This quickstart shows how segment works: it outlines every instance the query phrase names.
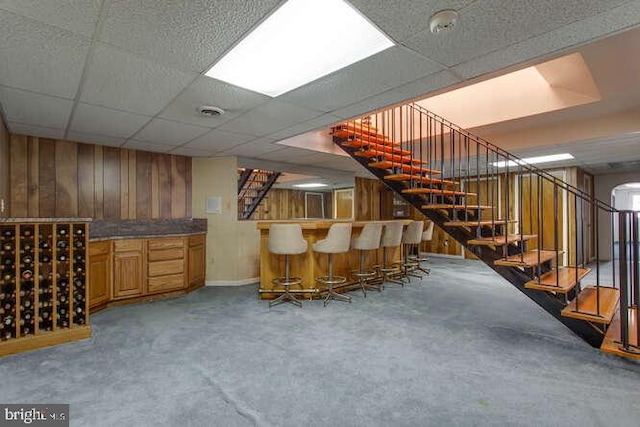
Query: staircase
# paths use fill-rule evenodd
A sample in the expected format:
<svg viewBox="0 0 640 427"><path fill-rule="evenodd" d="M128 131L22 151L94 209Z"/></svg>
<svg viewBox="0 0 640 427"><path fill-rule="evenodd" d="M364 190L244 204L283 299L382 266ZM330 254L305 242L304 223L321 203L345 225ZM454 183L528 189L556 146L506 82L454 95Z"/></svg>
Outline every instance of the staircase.
<svg viewBox="0 0 640 427"><path fill-rule="evenodd" d="M246 220L250 219L273 185L281 174L281 172L266 171L258 169L243 168L238 170L238 219Z"/></svg>
<svg viewBox="0 0 640 427"><path fill-rule="evenodd" d="M556 176L527 164L520 159L415 104L407 104L334 126L331 131L334 142L392 189L518 289L591 345L618 356L640 359L637 301L639 297L638 236L639 222L637 213L616 210ZM606 261L599 245L600 224L612 224L614 249L606 255L618 254L617 259Z"/></svg>

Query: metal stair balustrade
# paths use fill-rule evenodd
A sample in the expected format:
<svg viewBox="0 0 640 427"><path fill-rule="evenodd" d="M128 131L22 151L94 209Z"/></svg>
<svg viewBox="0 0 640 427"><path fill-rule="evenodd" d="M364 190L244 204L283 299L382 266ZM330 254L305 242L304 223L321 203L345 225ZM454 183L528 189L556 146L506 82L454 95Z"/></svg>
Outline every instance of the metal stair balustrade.
<svg viewBox="0 0 640 427"><path fill-rule="evenodd" d="M590 344L610 353L640 359L640 332L637 326L640 273L638 242L639 218L637 213L620 212L583 190L548 171L542 170L414 103L375 112L364 118L351 120L331 128L334 142L382 182L545 310ZM611 226L612 240L611 261L607 260L598 238L605 223Z"/></svg>
<svg viewBox="0 0 640 427"><path fill-rule="evenodd" d="M239 219L246 220L250 219L260 204L265 198L269 191L280 176L281 172L266 171L257 169L247 169L239 169L238 186L238 215Z"/></svg>

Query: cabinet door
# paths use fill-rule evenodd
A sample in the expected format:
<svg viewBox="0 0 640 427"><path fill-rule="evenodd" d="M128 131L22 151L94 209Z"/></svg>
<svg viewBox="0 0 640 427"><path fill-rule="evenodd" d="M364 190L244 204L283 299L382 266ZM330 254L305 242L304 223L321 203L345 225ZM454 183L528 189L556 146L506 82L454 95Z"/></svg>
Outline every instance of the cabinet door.
<svg viewBox="0 0 640 427"><path fill-rule="evenodd" d="M111 289L111 272L110 253L103 253L101 254L90 256L89 261L89 308L94 307L107 302L111 299L110 293Z"/></svg>
<svg viewBox="0 0 640 427"><path fill-rule="evenodd" d="M190 286L192 286L204 284L205 276L205 245L196 245L198 246L189 247L188 254L188 281Z"/></svg>
<svg viewBox="0 0 640 427"><path fill-rule="evenodd" d="M145 276L144 271L144 260L141 252L116 252L114 255L114 279L113 284L114 298L126 297L142 295L144 291Z"/></svg>

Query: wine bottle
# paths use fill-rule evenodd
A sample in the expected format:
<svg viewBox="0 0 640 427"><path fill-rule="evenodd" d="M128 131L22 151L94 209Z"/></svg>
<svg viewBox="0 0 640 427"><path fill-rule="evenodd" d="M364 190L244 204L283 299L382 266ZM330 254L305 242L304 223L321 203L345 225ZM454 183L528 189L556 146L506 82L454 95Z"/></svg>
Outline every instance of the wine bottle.
<svg viewBox="0 0 640 427"><path fill-rule="evenodd" d="M40 261L43 263L49 263L51 260L51 256L48 254L46 253L42 253L40 257Z"/></svg>
<svg viewBox="0 0 640 427"><path fill-rule="evenodd" d="M22 261L23 265L28 266L26 265L31 265L33 261L33 259L31 255L27 254L22 257Z"/></svg>
<svg viewBox="0 0 640 427"><path fill-rule="evenodd" d="M66 240L59 240L57 244L58 249L66 249L68 246L68 244Z"/></svg>
<svg viewBox="0 0 640 427"><path fill-rule="evenodd" d="M8 238L14 237L14 232L13 228L8 228L3 231L3 235Z"/></svg>
<svg viewBox="0 0 640 427"><path fill-rule="evenodd" d="M5 242L4 242L2 246L3 250L9 252L13 251L14 247L13 242L9 241Z"/></svg>
<svg viewBox="0 0 640 427"><path fill-rule="evenodd" d="M64 253L59 253L57 259L61 262L66 262L68 259L67 255Z"/></svg>
<svg viewBox="0 0 640 427"><path fill-rule="evenodd" d="M77 227L75 233L79 236L84 235L84 227Z"/></svg>
<svg viewBox="0 0 640 427"><path fill-rule="evenodd" d="M26 280L28 280L32 279L33 275L33 273L31 270L27 269L22 272L22 278Z"/></svg>

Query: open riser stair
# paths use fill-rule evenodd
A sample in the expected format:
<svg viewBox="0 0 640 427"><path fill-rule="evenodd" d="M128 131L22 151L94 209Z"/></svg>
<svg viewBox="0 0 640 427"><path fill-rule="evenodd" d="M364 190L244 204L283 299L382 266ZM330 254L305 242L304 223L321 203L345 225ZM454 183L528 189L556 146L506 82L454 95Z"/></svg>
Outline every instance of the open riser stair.
<svg viewBox="0 0 640 427"><path fill-rule="evenodd" d="M368 116L334 126L331 131L334 142L394 191L526 295L590 344L612 354L640 359L637 301L640 296L638 231L640 227L637 213L617 210L593 198L589 192L566 181L565 177L541 170L415 104L411 103L374 113ZM613 248L602 248L598 237L611 229Z"/></svg>
<svg viewBox="0 0 640 427"><path fill-rule="evenodd" d="M280 176L281 172L268 171L264 170L247 168L238 169L238 218L244 220L249 220L260 204L265 198L272 187Z"/></svg>

